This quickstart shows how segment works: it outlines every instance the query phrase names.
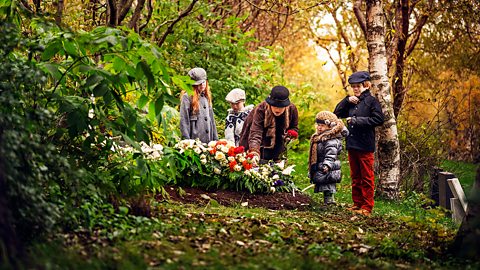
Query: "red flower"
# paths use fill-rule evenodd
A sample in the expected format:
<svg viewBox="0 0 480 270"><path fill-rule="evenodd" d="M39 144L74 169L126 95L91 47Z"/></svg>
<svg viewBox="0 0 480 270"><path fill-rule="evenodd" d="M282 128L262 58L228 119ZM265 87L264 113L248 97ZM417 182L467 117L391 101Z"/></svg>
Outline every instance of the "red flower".
<svg viewBox="0 0 480 270"><path fill-rule="evenodd" d="M294 130L288 130L287 132L287 136L295 139L298 138L298 133Z"/></svg>
<svg viewBox="0 0 480 270"><path fill-rule="evenodd" d="M238 164L237 163L235 160L229 163L230 171L233 172L234 171L234 167Z"/></svg>
<svg viewBox="0 0 480 270"><path fill-rule="evenodd" d="M243 161L242 164L245 169L246 170L250 170L253 166L253 164L247 161Z"/></svg>
<svg viewBox="0 0 480 270"><path fill-rule="evenodd" d="M243 146L238 146L240 147L236 147L234 150L234 153L237 154L243 153L245 150Z"/></svg>
<svg viewBox="0 0 480 270"><path fill-rule="evenodd" d="M235 156L235 147L230 147L228 151L228 156Z"/></svg>
<svg viewBox="0 0 480 270"><path fill-rule="evenodd" d="M248 153L246 157L248 158L246 159L253 159L255 155L252 153Z"/></svg>
<svg viewBox="0 0 480 270"><path fill-rule="evenodd" d="M214 148L209 151L211 155L215 155L216 151L217 151L216 148Z"/></svg>

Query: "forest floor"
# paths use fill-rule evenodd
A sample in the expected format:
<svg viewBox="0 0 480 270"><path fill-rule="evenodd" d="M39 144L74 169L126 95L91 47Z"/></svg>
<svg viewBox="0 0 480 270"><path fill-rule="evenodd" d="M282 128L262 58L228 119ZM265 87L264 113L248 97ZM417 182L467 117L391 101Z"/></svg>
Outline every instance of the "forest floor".
<svg viewBox="0 0 480 270"><path fill-rule="evenodd" d="M286 209L291 210L304 210L309 209L313 202L312 198L307 195L300 193L280 193L258 194L253 194L246 192L239 192L226 190L208 191L196 188L188 187L181 188L168 186L170 187L165 187L165 191L169 194L169 199L173 201L185 203L191 203L199 205L205 205L211 203L217 203L226 206L237 206L262 207L267 209L276 210ZM157 199L164 200L164 196L157 196Z"/></svg>
<svg viewBox="0 0 480 270"><path fill-rule="evenodd" d="M148 217L136 215L132 209L106 210L92 217L93 229L79 229L57 235L48 242L35 244L30 251L32 262L24 267L28 269L329 269L336 267L347 269L480 269L480 263L453 258L446 253L456 234L459 225L453 223L444 209L426 207L430 201L423 194L404 195L401 201L389 201L377 200L371 217L361 216L345 209L351 204L351 188L347 166L342 165L346 178L337 186L336 205L324 206L322 196L309 189L302 193L249 194L231 191L206 191L194 188L165 187L165 193L150 199ZM296 169L296 184L301 190L309 185L305 168L300 165ZM295 164L302 164L305 156L291 156Z"/></svg>

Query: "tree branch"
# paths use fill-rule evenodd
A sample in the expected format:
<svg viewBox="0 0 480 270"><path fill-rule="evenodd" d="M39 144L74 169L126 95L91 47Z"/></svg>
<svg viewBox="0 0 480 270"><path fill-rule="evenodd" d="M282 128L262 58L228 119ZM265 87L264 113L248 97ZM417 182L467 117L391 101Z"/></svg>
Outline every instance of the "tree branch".
<svg viewBox="0 0 480 270"><path fill-rule="evenodd" d="M27 10L31 13L35 13L34 12L32 8L26 0L21 0L20 4Z"/></svg>
<svg viewBox="0 0 480 270"><path fill-rule="evenodd" d="M147 9L148 11L146 21L144 24L139 27L139 32L141 32L148 24L149 23L152 16L153 12L152 0L148 0L147 5Z"/></svg>
<svg viewBox="0 0 480 270"><path fill-rule="evenodd" d="M176 19L172 21L165 32L160 39L158 43L158 46L161 47L165 41L167 36L171 33L173 32L173 28L175 24L179 22L182 18L186 17L192 10L194 6L198 0L193 0L187 8L181 13L179 15Z"/></svg>
<svg viewBox="0 0 480 270"><path fill-rule="evenodd" d="M362 31L366 39L367 33L367 29L365 16L363 14L361 9L362 1L360 0L355 0L353 10L354 8L354 13L356 17Z"/></svg>
<svg viewBox="0 0 480 270"><path fill-rule="evenodd" d="M108 20L107 25L111 27L115 27L117 24L117 9L116 5L115 0L107 0L108 2L108 6L109 16Z"/></svg>
<svg viewBox="0 0 480 270"><path fill-rule="evenodd" d="M120 24L122 23L129 11L132 5L133 1L134 0L125 0L127 1L122 1L122 4L123 5L119 6L120 11L118 15L117 23Z"/></svg>
<svg viewBox="0 0 480 270"><path fill-rule="evenodd" d="M139 20L141 13L142 10L145 4L145 0L138 0L135 9L134 13L129 24L129 28L131 28L138 32L137 21Z"/></svg>

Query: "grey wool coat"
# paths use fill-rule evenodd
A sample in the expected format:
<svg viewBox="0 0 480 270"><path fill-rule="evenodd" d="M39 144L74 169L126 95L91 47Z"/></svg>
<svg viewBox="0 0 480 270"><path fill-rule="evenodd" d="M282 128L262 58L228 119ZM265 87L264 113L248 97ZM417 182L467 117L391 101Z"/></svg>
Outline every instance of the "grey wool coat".
<svg viewBox="0 0 480 270"><path fill-rule="evenodd" d="M180 114L180 128L182 139L199 139L202 143L207 143L211 141L218 140L218 137L216 125L214 118L213 110L205 96L201 95L199 99L199 110L197 114L193 114L191 103L191 99L186 93L181 97Z"/></svg>

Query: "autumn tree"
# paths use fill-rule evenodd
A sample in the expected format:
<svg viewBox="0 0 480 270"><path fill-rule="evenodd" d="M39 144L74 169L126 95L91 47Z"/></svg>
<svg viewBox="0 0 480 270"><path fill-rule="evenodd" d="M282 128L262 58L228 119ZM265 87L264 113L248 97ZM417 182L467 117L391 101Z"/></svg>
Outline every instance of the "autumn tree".
<svg viewBox="0 0 480 270"><path fill-rule="evenodd" d="M384 11L382 1L366 0L366 17L360 12L355 13L359 23L365 31L367 46L369 53L369 70L371 74L373 85L373 92L380 102L383 111L385 115L385 122L381 127L377 128L378 136L378 148L377 150L378 164L376 165L379 179L377 190L379 195L390 199L394 199L398 197L398 185L400 174L400 152L397 129L397 125L393 110L393 104L388 74L388 68L387 53L385 43L385 30ZM357 4L356 8L360 8Z"/></svg>

